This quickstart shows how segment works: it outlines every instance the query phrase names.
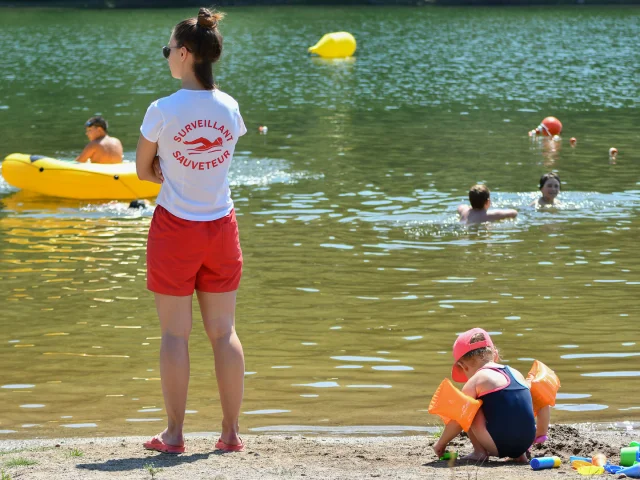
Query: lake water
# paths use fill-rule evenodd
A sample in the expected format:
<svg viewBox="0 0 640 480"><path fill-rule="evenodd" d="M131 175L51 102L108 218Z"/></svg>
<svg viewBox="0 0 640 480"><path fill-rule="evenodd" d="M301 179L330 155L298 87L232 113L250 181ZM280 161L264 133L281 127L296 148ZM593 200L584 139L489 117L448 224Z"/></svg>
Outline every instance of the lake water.
<svg viewBox="0 0 640 480"><path fill-rule="evenodd" d="M562 422L637 422L640 418L640 334L638 233L640 226L639 8L310 8L229 8L224 22L225 52L216 74L220 88L238 99L249 133L239 141L231 171L246 268L238 298L237 326L246 354L247 378L241 425L248 432L297 431L369 433L428 431L441 423L425 411L436 386L451 372L451 347L457 333L479 325L492 333L505 361L526 374L535 357L557 371L563 386L551 420ZM159 328L151 293L145 289L145 243L152 210L130 211L125 203L90 203L41 197L15 190L0 178L0 438L153 434L165 427L158 366ZM77 11L3 9L0 18L0 157L16 151L73 159L85 145L83 122L101 112L125 146L125 157L133 160L139 126L149 103L178 89L160 53L173 25L196 10ZM201 325L195 321L191 344L192 371L186 432L219 430L220 414L210 349ZM494 205L519 209L517 221L466 228L458 224L456 210L471 184L487 182ZM354 60L330 61L309 57L305 51L327 31L350 30L359 42ZM540 175L553 169L562 177L562 208L542 212L531 209ZM526 134L549 114L565 123L561 142L532 142ZM620 152L614 163L607 154L614 145ZM259 125L268 125L268 135L258 134Z"/></svg>

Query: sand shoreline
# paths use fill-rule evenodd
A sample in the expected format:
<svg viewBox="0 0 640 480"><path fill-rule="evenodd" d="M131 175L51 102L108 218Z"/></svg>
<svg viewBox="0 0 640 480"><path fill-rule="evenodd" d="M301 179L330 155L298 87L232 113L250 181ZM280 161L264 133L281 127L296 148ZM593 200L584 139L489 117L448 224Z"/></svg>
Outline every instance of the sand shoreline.
<svg viewBox="0 0 640 480"><path fill-rule="evenodd" d="M220 480L243 479L299 478L323 480L353 478L430 479L446 478L506 480L510 479L523 480L562 477L580 477L568 466L569 455L590 455L603 452L613 463L617 463L620 449L631 441L640 439L640 431L598 430L591 424L555 425L551 427L549 443L533 452L534 456L557 455L563 459L562 467L535 473L529 466L499 460L480 465L459 462L452 468L445 462L437 460L430 447L435 441L434 435L401 436L243 435L247 449L240 453L222 453L213 451L214 435L188 434L185 455L173 456L144 450L140 445L148 437L70 438L52 439L0 440L0 469L12 479L101 479L106 478L145 479L213 479ZM468 439L458 439L450 446L464 453L471 451Z"/></svg>

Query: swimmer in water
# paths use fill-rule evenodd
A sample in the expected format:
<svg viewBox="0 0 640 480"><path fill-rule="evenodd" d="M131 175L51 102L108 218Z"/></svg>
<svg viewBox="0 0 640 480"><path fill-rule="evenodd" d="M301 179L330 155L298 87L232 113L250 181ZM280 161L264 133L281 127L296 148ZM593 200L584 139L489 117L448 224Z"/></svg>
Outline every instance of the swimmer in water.
<svg viewBox="0 0 640 480"><path fill-rule="evenodd" d="M122 163L123 159L123 148L120 140L107 134L108 125L105 119L100 116L93 116L85 124L85 133L90 141L76 159L77 162L84 163L88 161L92 163L111 164Z"/></svg>
<svg viewBox="0 0 640 480"><path fill-rule="evenodd" d="M144 199L137 199L131 201L128 208L135 209L144 209L149 207L150 206L150 202L148 200Z"/></svg>
<svg viewBox="0 0 640 480"><path fill-rule="evenodd" d="M551 171L550 173L544 174L540 179L540 190L543 195L536 200L530 205L539 208L549 206L559 206L561 202L557 201L557 197L560 192L561 186L561 182L559 176Z"/></svg>
<svg viewBox="0 0 640 480"><path fill-rule="evenodd" d="M460 205L457 210L460 217L460 221L467 224L477 223L481 223L500 220L508 218L515 218L517 215L517 211L512 209L493 210L489 211L491 204L489 189L484 185L474 185L469 192L469 200L471 205Z"/></svg>

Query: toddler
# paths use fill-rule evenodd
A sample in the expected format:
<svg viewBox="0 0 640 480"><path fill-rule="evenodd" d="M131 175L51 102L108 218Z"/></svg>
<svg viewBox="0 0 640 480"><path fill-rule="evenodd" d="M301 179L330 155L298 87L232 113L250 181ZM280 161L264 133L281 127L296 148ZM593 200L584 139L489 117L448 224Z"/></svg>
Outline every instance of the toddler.
<svg viewBox="0 0 640 480"><path fill-rule="evenodd" d="M518 371L508 366L499 364L499 355L488 333L480 328L474 328L460 335L454 343L453 352L455 361L452 371L453 381L466 382L461 392L471 397L484 401L467 433L474 449L473 453L462 458L469 460L484 460L491 456L512 458L518 461L527 462L526 453L533 443L541 443L546 440L550 416L550 407L544 407L538 413L538 426L535 421L529 383ZM440 438L433 448L437 456L442 456L449 442L463 431L458 423L452 420L446 426Z"/></svg>

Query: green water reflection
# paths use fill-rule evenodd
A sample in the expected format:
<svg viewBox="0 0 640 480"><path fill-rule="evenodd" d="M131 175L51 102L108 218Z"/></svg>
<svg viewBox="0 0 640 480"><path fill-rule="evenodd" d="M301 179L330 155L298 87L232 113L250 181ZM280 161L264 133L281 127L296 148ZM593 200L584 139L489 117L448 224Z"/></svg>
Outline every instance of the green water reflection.
<svg viewBox="0 0 640 480"><path fill-rule="evenodd" d="M217 76L220 86L239 100L249 132L240 142L231 175L246 262L236 319L248 362L242 428L260 432L289 425L321 427L336 432L348 426L424 426L439 424L425 412L432 391L450 371L454 333L479 325L490 330L508 363L525 372L536 357L557 370L563 384L554 421L636 421L640 419L638 305L640 279L636 245L640 202L639 175L638 9L318 9L312 8L229 8L224 30L226 51ZM158 368L159 331L152 297L145 289L145 241L152 210L130 211L124 203L95 204L46 198L15 191L0 179L0 362L0 428L3 438L72 435L151 434L162 428L164 415ZM3 10L0 33L4 69L0 73L0 156L16 151L70 158L84 146L82 122L96 112L106 115L131 160L141 119L150 101L175 89L160 53L173 23L194 12L176 10L111 12ZM192 370L187 431L210 431L218 428L220 415L208 340L196 321L191 344ZM495 204L519 209L518 221L466 229L457 224L455 210L472 183L487 181ZM351 30L360 42L355 61L329 62L307 57L305 51L325 30ZM562 210L539 212L530 209L539 175L553 168L563 178ZM558 143L530 142L525 133L551 113L564 121L564 140ZM606 155L612 145L621 151L615 164ZM269 125L269 135L258 135L258 125ZM578 147L569 147L569 136L578 137Z"/></svg>

